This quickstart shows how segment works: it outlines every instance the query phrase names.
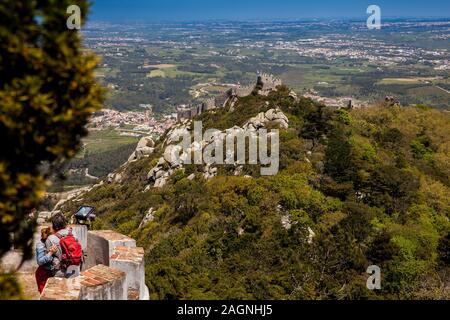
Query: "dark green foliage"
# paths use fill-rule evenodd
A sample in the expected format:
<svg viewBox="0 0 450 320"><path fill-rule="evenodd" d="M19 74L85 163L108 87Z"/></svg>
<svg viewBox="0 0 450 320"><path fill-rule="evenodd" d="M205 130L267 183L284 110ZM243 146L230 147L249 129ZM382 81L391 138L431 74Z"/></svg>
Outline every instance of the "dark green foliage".
<svg viewBox="0 0 450 320"><path fill-rule="evenodd" d="M385 232L387 231L383 231L376 235L370 244L369 248L367 251L367 257L373 264L377 265L381 265L387 261L391 260L398 252L398 248L391 241L391 235Z"/></svg>
<svg viewBox="0 0 450 320"><path fill-rule="evenodd" d="M325 106L321 105L311 104L306 101L305 108L303 116L304 120L304 124L301 130L301 136L302 138L311 140L314 147L322 139L326 137L332 127L330 123L332 116L332 112Z"/></svg>
<svg viewBox="0 0 450 320"><path fill-rule="evenodd" d="M416 200L418 189L420 185L418 176L405 169L399 169L393 166L383 166L378 169L372 174L369 182L364 186L364 190L368 190L366 202L378 207L384 207L388 213L403 211L406 209Z"/></svg>
<svg viewBox="0 0 450 320"><path fill-rule="evenodd" d="M432 147L432 143L429 137L428 137L424 134L422 134L412 141L411 142L411 146L412 152L415 158L418 159L423 159L428 156L429 157L433 152Z"/></svg>
<svg viewBox="0 0 450 320"><path fill-rule="evenodd" d="M379 143L385 148L392 150L394 150L403 144L404 144L404 137L400 130L396 128L388 128L381 132L377 132L376 137L378 143ZM401 153L398 155L401 156Z"/></svg>
<svg viewBox="0 0 450 320"><path fill-rule="evenodd" d="M327 146L326 153L325 172L333 178L336 182L353 181L355 178L355 167L352 161L352 146L349 141L350 133L340 126L338 126L332 132Z"/></svg>
<svg viewBox="0 0 450 320"><path fill-rule="evenodd" d="M439 262L443 264L445 266L450 267L450 233L447 234L447 235L440 240L437 250L438 250L439 258Z"/></svg>

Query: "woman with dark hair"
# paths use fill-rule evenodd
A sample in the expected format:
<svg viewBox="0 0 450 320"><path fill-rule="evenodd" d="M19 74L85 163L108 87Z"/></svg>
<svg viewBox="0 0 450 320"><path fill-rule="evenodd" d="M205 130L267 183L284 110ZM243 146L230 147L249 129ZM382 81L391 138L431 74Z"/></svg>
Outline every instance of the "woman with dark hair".
<svg viewBox="0 0 450 320"><path fill-rule="evenodd" d="M48 238L52 233L52 229L49 227L41 230L41 241L37 242L36 247L36 254L37 262L39 266L35 273L35 276L39 292L41 294L49 277L54 276L54 269L53 262L54 258L53 255L57 252L57 247L54 245L51 246L49 250L47 250L45 243Z"/></svg>

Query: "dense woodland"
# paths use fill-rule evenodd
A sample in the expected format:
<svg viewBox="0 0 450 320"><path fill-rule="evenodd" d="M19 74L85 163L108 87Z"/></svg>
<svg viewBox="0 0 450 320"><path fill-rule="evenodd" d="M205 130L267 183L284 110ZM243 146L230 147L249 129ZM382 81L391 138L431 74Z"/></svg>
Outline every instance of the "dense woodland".
<svg viewBox="0 0 450 320"><path fill-rule="evenodd" d="M132 164L124 172L125 181L119 184L108 184L94 189L84 197L85 204L95 206L99 215L94 228L111 228L134 237L146 252L146 280L152 299L443 299L449 299L450 255L450 114L422 106L401 107L384 104L361 110L336 110L304 98L296 102L288 96L289 88L280 87L267 97L255 95L239 99L234 113L224 110L200 115L205 127L222 129L240 125L259 112L278 106L289 116L290 128L280 132L280 173L274 176L260 177L258 167L246 166L243 173L253 177L233 176L229 167L219 167L219 176L207 181L199 176L191 182L187 177L194 172L202 172L202 168L192 165L173 175L170 183L165 187L144 192L148 172L155 164L161 153ZM382 290L370 292L366 287L368 265L379 265L382 272ZM151 207L156 209L155 220L141 227L140 222ZM308 226L316 233L312 243L308 243ZM283 227L282 217L290 217L291 229ZM68 214L76 210L76 204L69 204L64 208Z"/></svg>
<svg viewBox="0 0 450 320"><path fill-rule="evenodd" d="M79 186L85 186L97 181L86 176L85 171L87 168L89 174L100 179L106 178L108 174L118 168L126 162L131 154L136 148L136 143L131 144L127 144L101 153L89 153L88 151L81 157L75 158L61 166L51 178L52 183L48 191L51 192L57 192L66 191L63 189L68 187L71 188Z"/></svg>

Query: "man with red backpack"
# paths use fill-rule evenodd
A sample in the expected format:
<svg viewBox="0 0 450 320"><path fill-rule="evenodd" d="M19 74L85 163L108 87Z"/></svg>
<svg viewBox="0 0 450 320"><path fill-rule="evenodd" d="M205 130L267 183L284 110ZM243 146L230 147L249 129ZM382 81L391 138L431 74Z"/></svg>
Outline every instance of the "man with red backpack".
<svg viewBox="0 0 450 320"><path fill-rule="evenodd" d="M49 236L46 241L46 246L48 250L54 245L58 248L54 255L54 263L56 271L55 276L69 278L79 276L81 269L83 254L81 245L72 232L72 229L67 227L67 219L61 214L57 214L52 217L52 227L55 233Z"/></svg>

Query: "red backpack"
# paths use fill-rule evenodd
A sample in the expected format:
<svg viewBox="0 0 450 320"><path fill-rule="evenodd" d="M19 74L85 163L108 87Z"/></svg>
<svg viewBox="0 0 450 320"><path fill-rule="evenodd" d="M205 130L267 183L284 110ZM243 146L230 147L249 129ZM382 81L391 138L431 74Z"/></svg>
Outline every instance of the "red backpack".
<svg viewBox="0 0 450 320"><path fill-rule="evenodd" d="M61 257L61 266L64 271L70 266L81 266L83 254L81 245L76 238L72 235L72 229L70 229L67 236L62 236L58 233L54 234L60 239Z"/></svg>

